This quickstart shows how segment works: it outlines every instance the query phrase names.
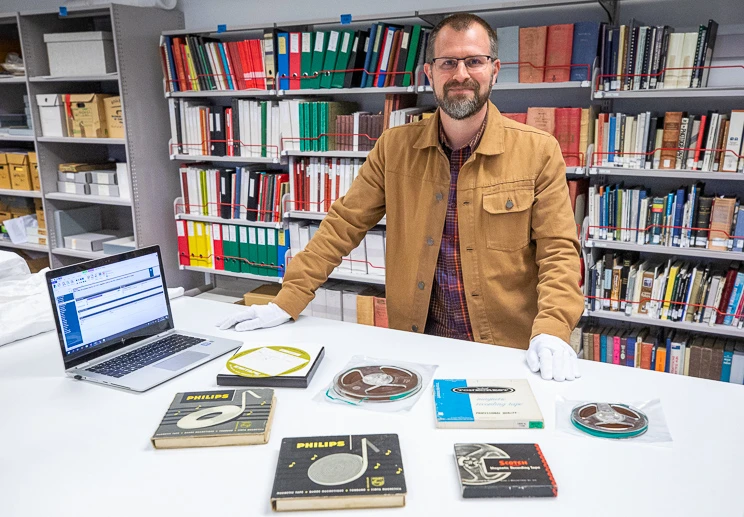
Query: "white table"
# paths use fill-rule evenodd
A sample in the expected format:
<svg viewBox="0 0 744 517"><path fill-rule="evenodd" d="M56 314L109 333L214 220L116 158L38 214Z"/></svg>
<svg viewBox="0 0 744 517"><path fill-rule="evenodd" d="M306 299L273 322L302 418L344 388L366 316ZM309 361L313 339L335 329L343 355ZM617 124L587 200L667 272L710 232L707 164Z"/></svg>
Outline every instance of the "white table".
<svg viewBox="0 0 744 517"><path fill-rule="evenodd" d="M316 341L326 345L326 356L308 390L278 389L274 425L268 445L155 451L148 441L176 392L216 387L216 374L225 360L215 360L141 395L65 378L56 335L50 333L0 347L0 516L123 516L130 517L175 516L272 515L269 501L279 447L282 437L366 433L397 433L400 438L408 488L407 505L401 509L337 511L331 515L403 515L432 516L468 513L546 517L586 515L611 516L645 515L739 517L744 516L744 493L741 474L744 463L744 390L741 386L582 361L583 378L575 382L546 382L527 370L522 351L305 317L292 324L246 334L218 330L212 326L229 308L217 302L179 298L172 303L176 324L185 330L222 335L257 343L282 344ZM411 412L388 414L311 401L354 354L439 365L436 378L528 378L544 414L546 430L439 430L435 429L432 392L429 386ZM453 455L454 442L539 443L560 487L558 498L462 500ZM555 402L557 395L572 400L590 399L614 401L661 399L674 442L671 447L572 436L555 430Z"/></svg>

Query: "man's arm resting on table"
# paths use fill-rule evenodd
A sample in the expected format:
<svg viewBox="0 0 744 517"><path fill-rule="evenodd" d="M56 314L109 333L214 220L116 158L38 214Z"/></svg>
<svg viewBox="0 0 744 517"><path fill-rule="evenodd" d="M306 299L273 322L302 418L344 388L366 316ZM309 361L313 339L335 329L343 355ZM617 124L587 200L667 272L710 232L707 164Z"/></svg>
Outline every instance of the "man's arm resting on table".
<svg viewBox="0 0 744 517"><path fill-rule="evenodd" d="M536 243L536 261L538 268L538 313L533 324L532 335L527 357L531 370L541 369L542 378L554 378L558 380L571 380L579 375L576 354L568 344L570 334L581 316L584 304L580 286L580 249L565 176L565 165L557 141L551 137L545 144L547 153L545 166L537 177L532 217L532 238Z"/></svg>

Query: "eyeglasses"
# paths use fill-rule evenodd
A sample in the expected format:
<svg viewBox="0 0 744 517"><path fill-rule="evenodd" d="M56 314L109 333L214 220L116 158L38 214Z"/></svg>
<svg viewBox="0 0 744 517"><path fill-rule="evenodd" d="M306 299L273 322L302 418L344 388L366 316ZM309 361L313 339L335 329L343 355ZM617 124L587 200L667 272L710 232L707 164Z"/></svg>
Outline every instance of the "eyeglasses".
<svg viewBox="0 0 744 517"><path fill-rule="evenodd" d="M486 55L479 55L477 56L470 56L462 58L446 57L438 57L432 59L432 65L438 70L444 72L449 72L454 70L458 67L459 61L463 61L467 69L475 72L483 70L493 58Z"/></svg>

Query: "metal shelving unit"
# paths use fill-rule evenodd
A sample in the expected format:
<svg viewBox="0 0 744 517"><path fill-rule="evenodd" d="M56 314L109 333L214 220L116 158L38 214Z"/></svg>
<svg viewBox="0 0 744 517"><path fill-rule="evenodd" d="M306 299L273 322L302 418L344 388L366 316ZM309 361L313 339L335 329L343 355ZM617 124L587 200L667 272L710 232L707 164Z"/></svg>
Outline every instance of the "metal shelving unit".
<svg viewBox="0 0 744 517"><path fill-rule="evenodd" d="M244 97L251 98L269 98L277 96L277 90L208 90L206 91L200 91L166 92L166 98L206 98L219 97L240 98Z"/></svg>
<svg viewBox="0 0 744 517"><path fill-rule="evenodd" d="M42 192L38 191L18 190L14 189L0 189L0 196L11 196L33 198L42 198Z"/></svg>
<svg viewBox="0 0 744 517"><path fill-rule="evenodd" d="M0 84L23 84L27 81L25 76L3 76L1 77L0 78Z"/></svg>
<svg viewBox="0 0 744 517"><path fill-rule="evenodd" d="M738 88L690 88L668 89L637 90L623 91L592 91L592 99L687 99L691 98L704 99L727 98L739 98L744 97L744 87Z"/></svg>
<svg viewBox="0 0 744 517"><path fill-rule="evenodd" d="M213 275L215 274L245 279L276 283L281 283L282 279L281 277L272 277L260 275L256 275L247 273L239 273L222 270L218 270L196 266L180 266L181 270L193 271L206 274L204 275Z"/></svg>
<svg viewBox="0 0 744 517"><path fill-rule="evenodd" d="M712 334L740 338L744 337L744 329L740 329L732 326L716 325L711 326L701 323L678 322L639 316L626 316L623 312L601 311L596 311L590 310L585 313L592 317L624 322L630 322L635 324L653 326L658 326L698 333Z"/></svg>
<svg viewBox="0 0 744 517"><path fill-rule="evenodd" d="M282 222L268 222L250 221L242 219L224 219L219 217L207 216L192 214L177 214L175 217L176 220L180 220L206 222L212 223L259 227L280 229L282 226Z"/></svg>
<svg viewBox="0 0 744 517"><path fill-rule="evenodd" d="M687 247L677 247L643 244L639 244L617 241L592 239L588 239L584 243L587 248L592 248L611 249L623 251L635 251L637 252L670 255L682 257L729 260L740 260L744 259L744 253L725 251L718 251L701 248Z"/></svg>
<svg viewBox="0 0 744 517"><path fill-rule="evenodd" d="M591 87L591 81L568 81L566 82L544 83L498 83L494 85L492 92L505 91L521 91L544 90L548 90L587 89ZM417 86L418 93L433 93L432 86Z"/></svg>
<svg viewBox="0 0 744 517"><path fill-rule="evenodd" d="M48 246L44 245L29 243L25 243L15 244L7 240L0 240L0 248L6 248L23 250L27 251L44 252L48 252Z"/></svg>
<svg viewBox="0 0 744 517"><path fill-rule="evenodd" d="M312 151L301 151L289 150L287 151L282 151L282 156L305 157L324 157L347 158L366 158L370 151L324 151L320 152Z"/></svg>
<svg viewBox="0 0 744 517"><path fill-rule="evenodd" d="M285 217L294 219L309 220L315 220L320 221L324 219L327 214L326 212L314 212L310 211L290 210L285 213ZM381 225L386 225L386 217L384 217L376 224Z"/></svg>
<svg viewBox="0 0 744 517"><path fill-rule="evenodd" d="M209 156L195 155L175 154L170 157L171 160L198 162L217 162L232 163L255 164L271 164L280 163L280 158L249 157L237 156Z"/></svg>
<svg viewBox="0 0 744 517"><path fill-rule="evenodd" d="M34 142L35 139L34 136L14 135L0 134L0 142L6 141L7 142Z"/></svg>
<svg viewBox="0 0 744 517"><path fill-rule="evenodd" d="M162 69L158 53L153 51L153 45L163 30L176 30L184 27L183 12L112 4L104 4L87 7L67 7L68 16L60 16L58 9L22 12L16 15L27 77L21 79L26 83L36 135L28 140L36 143L42 193L32 195L42 198L46 215L49 246L44 246L43 251L49 252L51 267L59 267L86 259L102 257L103 253L72 250L62 247L62 236L55 235L54 212L88 204L101 205L104 227L134 234L138 248L156 244L160 246L169 283L190 288L196 284L199 275L179 270L177 255L177 240L171 225L159 222L172 220L171 203L179 191L177 168L163 151L168 145L169 125L167 107L162 104ZM36 94L55 92L93 92L118 93L121 99L125 138L63 138L42 136L39 111L35 101ZM106 30L112 32L117 73L88 76L52 77L49 69L46 45L42 39L46 33L93 31ZM126 172L131 192L131 200L101 196L83 196L56 192L57 166L65 162L108 161L127 162Z"/></svg>
<svg viewBox="0 0 744 517"><path fill-rule="evenodd" d="M615 176L637 176L649 178L665 178L695 180L715 180L738 181L744 180L744 174L733 172L711 172L671 169L647 169L612 167L590 167L589 172L590 176L596 175Z"/></svg>
<svg viewBox="0 0 744 517"><path fill-rule="evenodd" d="M128 199L123 199L118 197L72 194L56 192L49 192L43 196L47 199L69 201L85 203L108 205L131 206L132 201Z"/></svg>

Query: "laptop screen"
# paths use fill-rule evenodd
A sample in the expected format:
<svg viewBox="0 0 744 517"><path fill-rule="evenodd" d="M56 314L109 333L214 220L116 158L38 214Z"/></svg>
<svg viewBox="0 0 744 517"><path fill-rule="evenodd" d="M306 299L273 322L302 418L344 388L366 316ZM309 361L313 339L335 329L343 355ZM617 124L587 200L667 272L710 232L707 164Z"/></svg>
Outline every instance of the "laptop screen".
<svg viewBox="0 0 744 517"><path fill-rule="evenodd" d="M151 248L145 255L134 251L124 256L135 255L121 260L102 259L71 267L72 271L49 279L58 326L65 363L74 358L91 355L99 356L97 352L114 345L123 346L130 338L134 341L161 333L172 328L169 306L158 251Z"/></svg>

